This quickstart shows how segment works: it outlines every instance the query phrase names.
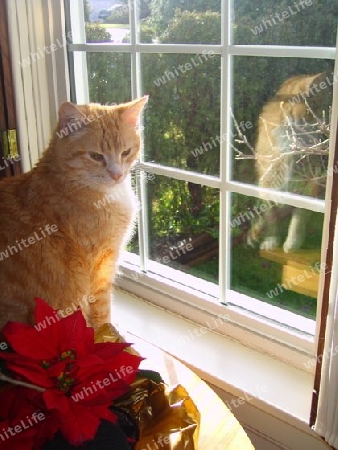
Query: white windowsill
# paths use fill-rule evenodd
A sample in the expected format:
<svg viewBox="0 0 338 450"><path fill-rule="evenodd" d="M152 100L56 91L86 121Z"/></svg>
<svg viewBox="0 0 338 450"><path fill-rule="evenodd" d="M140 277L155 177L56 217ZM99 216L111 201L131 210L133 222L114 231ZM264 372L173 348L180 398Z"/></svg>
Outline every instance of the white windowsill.
<svg viewBox="0 0 338 450"><path fill-rule="evenodd" d="M120 275L114 282L118 287L137 296L166 311L186 319L194 324L217 330L217 333L261 353L267 354L282 361L309 372L313 372L313 367L308 366L309 360L314 358L315 349L313 337L315 322L310 320L231 290L226 291L226 305L219 301L219 288L214 284L154 261L147 261L147 272L140 271L139 256L129 253L120 266Z"/></svg>
<svg viewBox="0 0 338 450"><path fill-rule="evenodd" d="M204 380L237 397L241 396L252 405L306 432L311 432L308 425L313 385L313 375L291 365L247 347L213 331L209 331L205 334L198 333L200 326L153 305L146 301L119 289L115 291L112 318L120 330L124 329L137 336L155 345L171 354L191 368ZM185 337L185 343L178 341ZM232 409L236 416L236 409Z"/></svg>

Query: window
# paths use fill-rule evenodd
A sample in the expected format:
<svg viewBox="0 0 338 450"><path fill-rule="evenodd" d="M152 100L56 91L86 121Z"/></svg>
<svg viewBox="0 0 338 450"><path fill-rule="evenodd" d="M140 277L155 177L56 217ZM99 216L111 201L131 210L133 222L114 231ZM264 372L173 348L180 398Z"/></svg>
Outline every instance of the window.
<svg viewBox="0 0 338 450"><path fill-rule="evenodd" d="M91 0L66 1L73 41L69 46L73 83L73 99L78 102L119 103L144 94L151 96L144 118L144 150L134 178L141 202L138 229L129 247L124 266L127 286L138 294L153 289L152 301L201 323L210 315L229 314L229 321L219 330L280 356L301 365L298 352L313 353L316 325L318 282L325 274L325 263L322 259L321 246L325 221L325 188L327 176L335 167L328 167L328 146L333 82L338 76L334 71L337 6L335 0L307 0L275 2L271 0L228 1L172 0L165 2L158 0L122 1L108 9L101 9L102 2Z"/></svg>

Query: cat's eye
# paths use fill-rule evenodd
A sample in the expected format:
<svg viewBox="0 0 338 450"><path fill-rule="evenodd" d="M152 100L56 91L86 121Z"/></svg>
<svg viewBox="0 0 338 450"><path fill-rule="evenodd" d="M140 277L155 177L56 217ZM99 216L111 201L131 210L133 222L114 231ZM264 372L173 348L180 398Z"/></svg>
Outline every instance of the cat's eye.
<svg viewBox="0 0 338 450"><path fill-rule="evenodd" d="M98 162L103 161L104 157L102 154L95 152L90 152L89 155L92 160L93 158L93 160Z"/></svg>
<svg viewBox="0 0 338 450"><path fill-rule="evenodd" d="M128 148L128 149L122 152L121 155L124 157L129 156L131 152L131 148Z"/></svg>

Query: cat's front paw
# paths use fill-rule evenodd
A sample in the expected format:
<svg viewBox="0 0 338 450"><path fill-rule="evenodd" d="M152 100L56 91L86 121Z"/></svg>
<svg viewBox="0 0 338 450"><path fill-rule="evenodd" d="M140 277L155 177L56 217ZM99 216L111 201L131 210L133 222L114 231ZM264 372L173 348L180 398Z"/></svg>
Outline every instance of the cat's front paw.
<svg viewBox="0 0 338 450"><path fill-rule="evenodd" d="M300 241L295 239L291 239L287 238L283 245L283 249L285 253L288 253L299 250L301 246L301 242Z"/></svg>
<svg viewBox="0 0 338 450"><path fill-rule="evenodd" d="M280 243L278 238L274 236L270 236L270 237L265 238L260 245L260 249L263 250L271 251L274 250L279 247L279 243Z"/></svg>
<svg viewBox="0 0 338 450"><path fill-rule="evenodd" d="M257 248L258 240L258 239L253 238L249 233L246 238L246 244L252 248Z"/></svg>

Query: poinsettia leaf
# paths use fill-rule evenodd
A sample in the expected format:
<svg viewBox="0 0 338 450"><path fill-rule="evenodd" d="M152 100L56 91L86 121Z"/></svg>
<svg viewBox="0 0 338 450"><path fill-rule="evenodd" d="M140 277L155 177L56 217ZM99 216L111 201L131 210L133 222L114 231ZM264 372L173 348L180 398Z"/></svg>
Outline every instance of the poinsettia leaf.
<svg viewBox="0 0 338 450"><path fill-rule="evenodd" d="M1 416L7 420L0 422L0 429L8 429L8 427L15 428L16 424L20 426L21 430L19 433L11 434L5 442L1 441L0 448L11 449L31 449L35 447L40 430L44 423L44 419L40 420L41 416L36 421L30 419L35 415L41 413L41 393L31 389L16 386L5 390L1 394Z"/></svg>
<svg viewBox="0 0 338 450"><path fill-rule="evenodd" d="M48 376L46 372L42 367L34 361L27 358L24 358L19 355L13 354L15 355L8 354L7 361L7 368L14 374L20 378L43 388L47 388L53 386L53 382ZM8 358L12 356L14 358Z"/></svg>
<svg viewBox="0 0 338 450"><path fill-rule="evenodd" d="M94 343L94 330L87 326L86 322L81 310L77 310L72 314L66 317L60 321L60 352L72 349L76 350L77 354L80 356L84 354L89 353L93 347Z"/></svg>
<svg viewBox="0 0 338 450"><path fill-rule="evenodd" d="M121 352L127 348L132 344L126 343L119 343L107 342L105 343L95 343L94 350L95 354L99 356L104 359L115 356L117 354Z"/></svg>
<svg viewBox="0 0 338 450"><path fill-rule="evenodd" d="M35 436L31 436L30 438L27 438L27 436L15 435L14 437L10 438L5 441L1 443L1 450L30 450L34 448L35 440ZM3 428L1 423L0 422L1 429Z"/></svg>
<svg viewBox="0 0 338 450"><path fill-rule="evenodd" d="M48 377L55 378L59 376L62 372L69 371L68 369L67 371L67 366L69 363L69 361L67 360L60 360L62 361L57 361L57 362L53 364L49 367L45 369L46 372Z"/></svg>
<svg viewBox="0 0 338 450"><path fill-rule="evenodd" d="M68 442L72 443L74 445L78 445L82 444L87 441L93 440L100 424L100 418L88 408L82 406L78 404L72 403L72 411L66 415L62 415L62 421L60 424L60 428L61 432Z"/></svg>
<svg viewBox="0 0 338 450"><path fill-rule="evenodd" d="M35 444L37 449L44 448L44 444L52 440L59 428L58 423L58 413L55 411L48 411L48 414L46 414L46 417L41 424L41 425L35 439Z"/></svg>
<svg viewBox="0 0 338 450"><path fill-rule="evenodd" d="M49 341L42 338L41 334L34 327L24 324L12 322L8 322L3 329L4 336L14 351L26 357L39 360L44 359L50 359L53 355L53 347Z"/></svg>
<svg viewBox="0 0 338 450"><path fill-rule="evenodd" d="M34 329L38 331L42 340L49 346L52 353L55 349L59 348L60 330L60 323L61 318L58 313L58 311L53 309L48 303L43 300L39 298L35 298L36 305L35 308L35 320Z"/></svg>
<svg viewBox="0 0 338 450"><path fill-rule="evenodd" d="M35 326L9 322L4 329L6 339L12 347L13 353L0 352L0 361L6 362L6 366L17 378L45 388L44 392L33 391L36 397L24 397L25 401L29 400L38 411L43 411L46 418L42 426L37 427L38 433L34 442L42 449L42 443L52 438L59 430L71 444L79 445L94 438L102 418L115 424L116 416L109 409L114 400L127 392L130 384L135 378L140 364L143 358L129 353L124 350L131 345L127 343L94 343L94 329L87 326L81 309L66 317L61 317L43 299L36 299L35 318L36 322ZM16 420L20 411L29 413L14 396L11 406L7 406L8 414ZM30 430L27 435L36 435Z"/></svg>
<svg viewBox="0 0 338 450"><path fill-rule="evenodd" d="M142 360L141 357L126 352L122 352L112 358L107 359L101 366L83 367L79 367L78 378L82 381L83 385L89 384L93 380L101 380L107 377L116 382L117 381L122 380L130 384L135 378L139 365Z"/></svg>
<svg viewBox="0 0 338 450"><path fill-rule="evenodd" d="M90 355L85 355L77 360L77 365L82 368L87 368L85 367L93 368L95 371L95 367L98 365L101 366L106 363L105 362L102 358L99 357L95 354L88 354Z"/></svg>
<svg viewBox="0 0 338 450"><path fill-rule="evenodd" d="M58 423L58 427L61 431L64 437L71 443L75 445L79 445L86 441L94 438L96 432L100 422L99 418L88 409L75 402L69 397L57 390L49 390L42 395L48 409L56 410L57 414L53 419Z"/></svg>
<svg viewBox="0 0 338 450"><path fill-rule="evenodd" d="M95 414L101 418L101 419L106 420L114 424L117 423L118 419L117 415L108 408L107 408L103 406L100 405L92 407L92 411L96 413Z"/></svg>
<svg viewBox="0 0 338 450"><path fill-rule="evenodd" d="M73 388L71 392L71 399L77 403L82 404L80 405L91 407L97 405L106 405L107 408L111 403L112 399L111 393L107 391L105 387L93 382L94 383L85 387L81 387L79 390L79 387Z"/></svg>
<svg viewBox="0 0 338 450"><path fill-rule="evenodd" d="M36 298L34 299L35 303L34 318L36 324L40 323L45 321L46 317L50 317L55 315L56 310L53 309L47 302L40 298Z"/></svg>
<svg viewBox="0 0 338 450"><path fill-rule="evenodd" d="M61 412L62 414L66 414L69 413L70 407L70 403L66 396L65 396L63 392L57 389L50 389L43 392L42 396L46 406L48 410L57 410Z"/></svg>

